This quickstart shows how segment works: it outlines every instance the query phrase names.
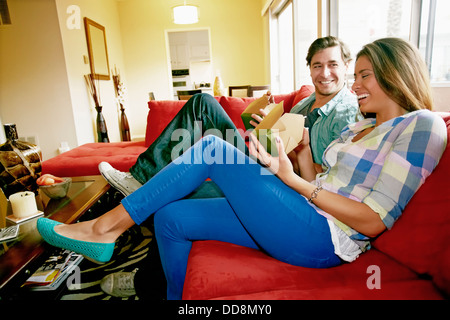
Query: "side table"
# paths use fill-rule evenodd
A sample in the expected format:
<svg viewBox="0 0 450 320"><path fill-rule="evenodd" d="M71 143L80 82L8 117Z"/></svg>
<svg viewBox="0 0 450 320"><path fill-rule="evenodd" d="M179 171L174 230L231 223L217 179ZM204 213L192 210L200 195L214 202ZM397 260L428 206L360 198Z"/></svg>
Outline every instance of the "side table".
<svg viewBox="0 0 450 320"><path fill-rule="evenodd" d="M86 176L84 177L72 177L72 184L66 197L58 200L50 199L44 195L38 195L36 198L39 210L44 211L44 216L63 223L74 223L87 213L91 217L85 217L91 219L95 216L100 215L118 204L122 198L121 195L112 188L110 193L110 185L100 176ZM19 288L38 266L44 261L46 249L49 245L45 243L37 230L36 225L37 219L33 219L20 224L19 237L11 241L0 244L0 300L13 300ZM7 227L10 222L6 222Z"/></svg>

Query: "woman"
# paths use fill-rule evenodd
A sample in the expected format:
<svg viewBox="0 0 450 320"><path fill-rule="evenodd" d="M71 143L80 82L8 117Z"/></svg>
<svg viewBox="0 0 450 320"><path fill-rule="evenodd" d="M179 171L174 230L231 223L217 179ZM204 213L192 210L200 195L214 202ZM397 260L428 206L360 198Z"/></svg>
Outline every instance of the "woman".
<svg viewBox="0 0 450 320"><path fill-rule="evenodd" d="M121 205L97 219L72 225L64 225L44 218L38 219L38 229L45 240L54 245L74 250L99 261L108 261L112 255L115 240L130 226L141 223L154 213L155 233L166 278L168 299L181 299L189 251L193 240L220 240L263 250L276 259L295 265L317 268L325 268L339 265L343 261L352 261L370 246L370 240L391 227L415 192L437 165L446 144L446 128L442 119L428 110L432 105L429 82L426 68L416 49L403 40L390 38L378 40L366 46L357 56L353 89L357 93L362 112L375 113L377 118L365 120L345 128L340 138L330 145L324 155L324 172L315 177L307 135L298 150L297 158L303 177L296 176L279 138L277 144L279 157L273 157L267 153L253 135L249 152L268 167L263 168L232 146L214 136L205 137L135 192L123 200ZM191 200L181 200L207 178L211 178L223 191L226 198Z"/></svg>

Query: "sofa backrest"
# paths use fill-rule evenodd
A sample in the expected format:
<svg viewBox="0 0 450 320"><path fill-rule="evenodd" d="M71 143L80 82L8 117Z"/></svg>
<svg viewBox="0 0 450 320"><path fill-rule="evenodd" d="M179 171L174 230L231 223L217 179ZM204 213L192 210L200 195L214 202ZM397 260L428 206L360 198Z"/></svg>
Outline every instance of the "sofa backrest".
<svg viewBox="0 0 450 320"><path fill-rule="evenodd" d="M163 130L181 109L187 101L181 100L180 101L174 100L152 100L148 102L149 111L147 118L147 122L145 140L145 145L146 147L150 146L153 141L160 135Z"/></svg>
<svg viewBox="0 0 450 320"><path fill-rule="evenodd" d="M446 123L448 140L447 146L439 163L433 172L413 197L406 207L402 215L394 225L392 229L386 232L373 242L373 247L383 252L418 273L436 278L439 283L447 283L447 287L440 287L450 294L450 258L450 170L450 113L440 113Z"/></svg>
<svg viewBox="0 0 450 320"><path fill-rule="evenodd" d="M153 100L148 102L149 111L147 119L147 123L145 141L145 145L148 147L161 133L173 118L179 112L186 102L187 101L159 100ZM230 117L238 129L245 129L240 115L249 104L257 98L244 98L221 96L223 97L215 97ZM297 103L310 95L314 90L314 86L303 86L298 90L288 94L278 95L274 95L275 102L284 101L284 108L287 113Z"/></svg>
<svg viewBox="0 0 450 320"><path fill-rule="evenodd" d="M242 98L223 96L219 98L219 102L230 117L237 128L245 131L245 128L241 118L241 114L250 103L257 98ZM275 103L283 102L284 112L289 112L297 103L305 98L310 96L313 91L314 93L314 86L304 85L298 90L288 94L274 95L274 99Z"/></svg>

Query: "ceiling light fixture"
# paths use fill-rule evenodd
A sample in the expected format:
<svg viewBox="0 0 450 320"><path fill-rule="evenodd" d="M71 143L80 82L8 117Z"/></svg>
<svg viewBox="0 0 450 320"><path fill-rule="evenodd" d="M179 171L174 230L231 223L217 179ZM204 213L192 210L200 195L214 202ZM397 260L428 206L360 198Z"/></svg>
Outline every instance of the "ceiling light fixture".
<svg viewBox="0 0 450 320"><path fill-rule="evenodd" d="M198 7L193 5L186 5L186 0L185 0L183 5L173 7L173 20L175 24L190 24L197 23L199 20Z"/></svg>

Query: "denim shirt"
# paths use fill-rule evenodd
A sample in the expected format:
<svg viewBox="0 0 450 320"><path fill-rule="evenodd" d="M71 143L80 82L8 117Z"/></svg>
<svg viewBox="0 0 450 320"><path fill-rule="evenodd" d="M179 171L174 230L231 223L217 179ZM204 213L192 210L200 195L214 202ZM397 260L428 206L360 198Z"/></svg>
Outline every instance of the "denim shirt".
<svg viewBox="0 0 450 320"><path fill-rule="evenodd" d="M322 164L322 157L325 150L331 142L338 138L343 128L349 124L354 123L363 119L363 117L359 109L356 95L351 92L347 87L344 87L333 99L319 109L319 116L310 130L310 144L313 156L314 163ZM309 97L302 100L290 110L291 113L302 114L306 116L310 108L314 103L316 99L316 94L312 93Z"/></svg>

